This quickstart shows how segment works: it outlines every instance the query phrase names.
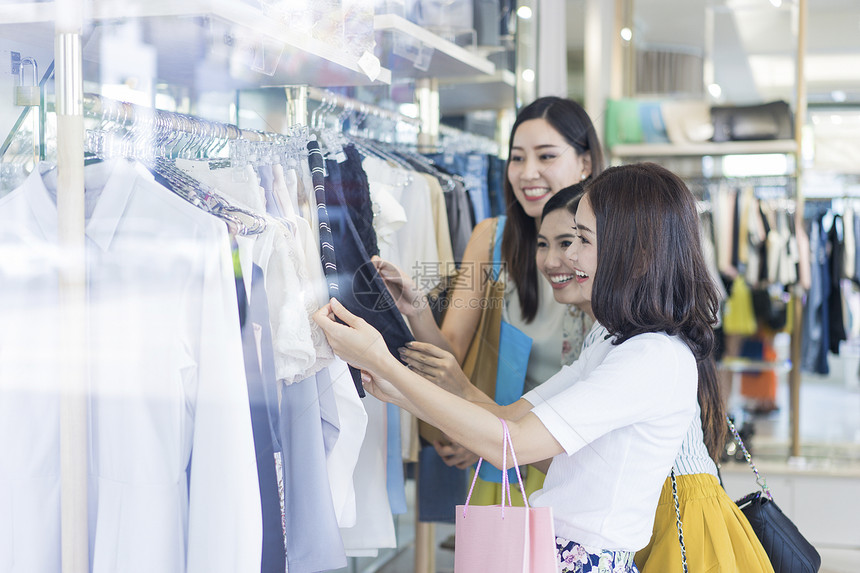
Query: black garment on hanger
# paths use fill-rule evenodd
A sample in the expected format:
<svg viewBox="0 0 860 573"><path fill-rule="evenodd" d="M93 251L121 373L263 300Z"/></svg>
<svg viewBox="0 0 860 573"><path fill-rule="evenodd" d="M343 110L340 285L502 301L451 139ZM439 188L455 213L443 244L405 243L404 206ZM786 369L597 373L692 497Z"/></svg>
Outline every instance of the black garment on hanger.
<svg viewBox="0 0 860 573"><path fill-rule="evenodd" d="M342 164L333 159L326 159L326 164L328 176L326 180L326 195L328 208L332 209L334 205L346 207L365 248L367 254L371 257L379 255L379 251L376 233L373 224L373 212L369 189L369 185L366 173L362 167L361 158L354 145L349 144L342 148L347 158ZM342 193L338 194L329 192L330 187L338 187ZM344 204L337 202L342 194Z"/></svg>
<svg viewBox="0 0 860 573"><path fill-rule="evenodd" d="M390 352L399 359L398 349L414 339L384 282L370 260L364 241L355 224L341 186L334 183L340 180L339 168L335 162L332 172L338 175L326 178L323 188L324 192L322 205L326 207L334 250L337 254L337 282L339 290L338 300L351 312L364 319L381 333ZM358 369L350 368L356 388L361 397L365 396ZM314 179L315 189L318 182Z"/></svg>
<svg viewBox="0 0 860 573"><path fill-rule="evenodd" d="M840 342L847 339L844 322L841 286L841 279L843 274L844 240L843 218L839 215L835 215L827 235L829 257L828 264L830 279L830 288L828 300L829 326L829 351L838 355Z"/></svg>

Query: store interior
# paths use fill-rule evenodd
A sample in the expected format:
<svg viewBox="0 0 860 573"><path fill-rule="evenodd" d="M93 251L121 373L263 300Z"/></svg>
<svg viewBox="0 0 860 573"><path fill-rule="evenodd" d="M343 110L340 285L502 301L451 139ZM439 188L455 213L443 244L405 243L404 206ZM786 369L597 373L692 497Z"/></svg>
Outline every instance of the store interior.
<svg viewBox="0 0 860 573"><path fill-rule="evenodd" d="M59 179L83 194L83 160L132 157L154 165L160 160L203 159L243 165L257 161L289 163L315 137L330 151L367 144L383 159L398 150L452 164L454 155L490 157L504 164L516 111L540 96L555 95L578 100L593 118L610 165L655 160L682 176L707 212L725 192L748 196L787 216L809 237L823 237L860 207L860 8L856 0L315 0L9 0L0 3L0 202L41 165L56 165ZM726 333L720 367L728 408L781 507L822 554L822 573L844 573L860 567L860 260L856 274L827 279L841 296L842 335L814 346L808 328L822 325L806 301L815 284L802 276L759 287L783 313L779 326ZM417 521L414 459L404 460L406 511L393 516L397 545L350 556L344 573L453 571L452 524ZM730 448L720 470L726 490L737 499L757 486L745 461ZM736 122L738 108L752 110L748 134L720 137L719 112ZM72 410L70 448L87 448L79 426L88 415L79 403ZM83 220L68 215L67 238L82 234ZM499 212L488 203L474 212L475 222ZM75 324L60 334L76 342ZM825 258L833 249L814 240Z"/></svg>

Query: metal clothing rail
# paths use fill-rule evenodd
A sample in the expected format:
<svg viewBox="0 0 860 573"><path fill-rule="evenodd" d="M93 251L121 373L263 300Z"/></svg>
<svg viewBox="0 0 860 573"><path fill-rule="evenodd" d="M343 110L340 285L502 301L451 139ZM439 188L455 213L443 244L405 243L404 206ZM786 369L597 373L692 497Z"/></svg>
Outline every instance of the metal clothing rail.
<svg viewBox="0 0 860 573"><path fill-rule="evenodd" d="M278 141L285 137L280 134L242 129L232 124L210 121L191 115L161 110L112 99L97 94L87 93L83 95L83 109L85 117L99 119L124 127L138 126L142 127L149 126L167 130L184 132L200 137L215 138L225 140L243 139L255 142Z"/></svg>
<svg viewBox="0 0 860 573"><path fill-rule="evenodd" d="M322 102L320 107L324 107L354 111L360 113L391 120L397 122L404 122L417 127L421 127L421 120L417 118L409 116L397 111L388 109L352 98L334 93L328 90L310 86L300 88L307 90L307 98Z"/></svg>

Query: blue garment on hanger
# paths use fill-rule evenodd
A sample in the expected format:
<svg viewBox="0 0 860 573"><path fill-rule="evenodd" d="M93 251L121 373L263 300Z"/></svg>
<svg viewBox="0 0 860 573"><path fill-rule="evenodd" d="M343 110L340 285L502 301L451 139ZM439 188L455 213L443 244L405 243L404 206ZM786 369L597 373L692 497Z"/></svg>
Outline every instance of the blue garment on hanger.
<svg viewBox="0 0 860 573"><path fill-rule="evenodd" d="M491 215L488 185L488 175L489 161L486 155L474 153L468 154L452 153L439 153L426 156L438 165L443 167L449 171L462 177L474 211L473 224L478 223Z"/></svg>
<svg viewBox="0 0 860 573"><path fill-rule="evenodd" d="M280 507L280 500L274 454L281 449L275 431L278 421L277 397L271 395L277 382L274 372L274 360L267 302L262 271L259 266L253 264L250 304L246 295L244 279L240 276L236 277L237 293L240 309L240 320L246 378L247 382L261 502L263 534L261 562L261 572L284 571L286 562L285 546ZM261 329L259 361L256 337L254 332L255 324Z"/></svg>
<svg viewBox="0 0 860 573"><path fill-rule="evenodd" d="M282 386L281 414L279 431L283 450L283 479L284 483L287 553L288 568L291 573L308 573L343 568L348 564L333 504L326 460L325 442L321 422L321 415L317 374L297 383Z"/></svg>
<svg viewBox="0 0 860 573"><path fill-rule="evenodd" d="M260 185L264 192L266 211L268 214L276 217L282 217L284 216L277 201L274 196L274 177L272 165L258 165L257 172L260 179Z"/></svg>

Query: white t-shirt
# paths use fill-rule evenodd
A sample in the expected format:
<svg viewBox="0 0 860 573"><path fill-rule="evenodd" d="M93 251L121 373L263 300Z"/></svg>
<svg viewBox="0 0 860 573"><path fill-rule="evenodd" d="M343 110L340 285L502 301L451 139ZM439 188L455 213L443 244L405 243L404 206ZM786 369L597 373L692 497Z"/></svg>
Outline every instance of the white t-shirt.
<svg viewBox="0 0 860 573"><path fill-rule="evenodd" d="M613 345L612 340L601 336L585 349L578 360L523 397L534 405L533 411L566 451L554 458L542 489L531 495L531 505L552 507L557 535L590 548L633 551L643 548L650 540L656 507L663 484L696 411L697 369L693 354L681 339L661 333L648 333L633 337L620 345Z"/></svg>
<svg viewBox="0 0 860 573"><path fill-rule="evenodd" d="M700 406L697 399L696 406L696 412L676 457L673 467L675 475L691 475L707 473L719 478L716 464L710 456L704 442ZM596 342L605 338L608 334L607 329L598 323L593 324L582 345L582 351Z"/></svg>

